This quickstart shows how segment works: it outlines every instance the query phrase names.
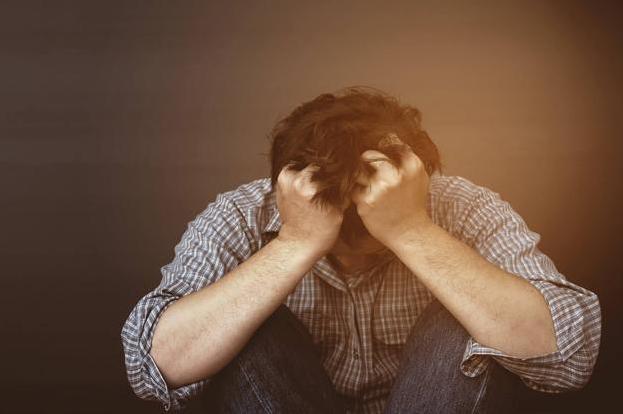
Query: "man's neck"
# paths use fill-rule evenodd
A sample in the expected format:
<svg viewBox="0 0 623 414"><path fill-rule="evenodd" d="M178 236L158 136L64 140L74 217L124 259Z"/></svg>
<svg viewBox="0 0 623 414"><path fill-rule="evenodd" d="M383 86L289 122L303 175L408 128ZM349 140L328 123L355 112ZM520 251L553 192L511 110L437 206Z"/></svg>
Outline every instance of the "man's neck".
<svg viewBox="0 0 623 414"><path fill-rule="evenodd" d="M377 255L338 255L328 254L327 257L340 273L347 274L353 274L357 272L365 270L373 266L379 259Z"/></svg>

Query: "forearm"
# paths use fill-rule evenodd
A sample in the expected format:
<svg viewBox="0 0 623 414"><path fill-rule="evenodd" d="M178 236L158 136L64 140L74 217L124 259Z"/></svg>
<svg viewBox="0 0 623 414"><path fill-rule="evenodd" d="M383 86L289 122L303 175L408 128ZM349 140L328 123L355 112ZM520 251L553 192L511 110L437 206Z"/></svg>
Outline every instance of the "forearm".
<svg viewBox="0 0 623 414"><path fill-rule="evenodd" d="M508 273L489 262L468 246L453 237L441 228L430 222L419 227L418 231L407 231L389 246L399 258L428 288L478 342L516 357L530 357L543 355L556 351L556 341L551 314L543 296L526 280Z"/></svg>
<svg viewBox="0 0 623 414"><path fill-rule="evenodd" d="M306 272L318 258L313 251L299 244L283 241L278 238L272 241L250 258L218 281L196 292L181 298L166 309L155 329L151 353L169 386L174 388L206 378L216 373L237 355L264 320L268 318L294 289Z"/></svg>

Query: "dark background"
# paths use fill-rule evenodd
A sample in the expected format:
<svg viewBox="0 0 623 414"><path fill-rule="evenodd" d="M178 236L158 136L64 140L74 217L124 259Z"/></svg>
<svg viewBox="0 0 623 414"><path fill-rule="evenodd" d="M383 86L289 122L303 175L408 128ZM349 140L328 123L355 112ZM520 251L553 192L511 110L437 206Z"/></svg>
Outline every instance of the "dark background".
<svg viewBox="0 0 623 414"><path fill-rule="evenodd" d="M157 412L159 406L134 399L126 381L120 341L121 326L137 299L160 282L159 268L173 259L173 249L187 225L218 193L268 174L266 135L274 123L301 102L347 85L364 84L380 88L423 110L425 127L441 150L447 174L459 174L501 193L543 238L541 246L569 279L599 293L603 314L602 350L592 381L584 392L559 398L542 410L581 411L613 403L619 388L621 336L621 283L623 122L623 15L615 3L556 1L437 2L306 4L295 2L20 2L0 4L0 151L2 303L2 412Z"/></svg>

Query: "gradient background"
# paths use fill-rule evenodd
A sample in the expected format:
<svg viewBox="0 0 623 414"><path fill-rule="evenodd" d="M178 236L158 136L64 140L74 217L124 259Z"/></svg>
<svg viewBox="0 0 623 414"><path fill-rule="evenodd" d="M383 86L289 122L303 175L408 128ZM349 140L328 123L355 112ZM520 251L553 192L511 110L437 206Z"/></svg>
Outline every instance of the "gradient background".
<svg viewBox="0 0 623 414"><path fill-rule="evenodd" d="M620 383L622 242L623 80L623 13L614 3L562 1L437 2L306 4L295 2L130 2L21 2L2 2L0 9L0 177L2 302L2 412L158 412L158 406L134 399L126 382L119 335L123 321L137 300L160 281L159 268L173 259L173 249L188 224L220 192L268 174L266 135L274 123L303 101L344 86L362 84L378 87L422 109L425 127L442 152L446 173L460 175L500 192L543 238L541 246L569 279L600 294L604 321L602 352L592 381L584 392L561 397L542 410L580 410L613 402Z"/></svg>

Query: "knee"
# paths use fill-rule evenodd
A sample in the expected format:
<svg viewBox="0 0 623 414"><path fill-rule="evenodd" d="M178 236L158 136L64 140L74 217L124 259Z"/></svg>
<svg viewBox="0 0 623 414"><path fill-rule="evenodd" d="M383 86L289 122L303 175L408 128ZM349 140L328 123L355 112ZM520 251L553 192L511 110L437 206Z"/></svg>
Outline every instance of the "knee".
<svg viewBox="0 0 623 414"><path fill-rule="evenodd" d="M214 408L215 412L237 412L230 407L245 407L238 412L258 412L256 408L261 411L276 412L331 412L327 409L334 404L337 398L328 377L323 369L320 358L307 329L289 309L282 305L261 325L239 354L215 377L205 393L204 403L212 407L225 407L220 411ZM315 410L308 407L320 407ZM261 407L272 407L267 410Z"/></svg>
<svg viewBox="0 0 623 414"><path fill-rule="evenodd" d="M499 407L509 407L509 392L517 382L513 375L495 363L491 363L485 372L474 378L468 377L462 373L460 366L469 337L468 333L464 328L440 302L434 301L427 307L414 326L405 345L403 357L394 388L388 403L388 412L400 411L409 406L415 412L457 412L470 411L478 407L491 407L500 402Z"/></svg>
<svg viewBox="0 0 623 414"><path fill-rule="evenodd" d="M465 329L443 305L439 301L435 300L429 305L418 319L410 333L405 348L406 353L412 355L416 355L420 354L428 360L430 360L432 355L443 356L443 360L456 362L457 357L462 357L466 345L469 338L469 334Z"/></svg>

